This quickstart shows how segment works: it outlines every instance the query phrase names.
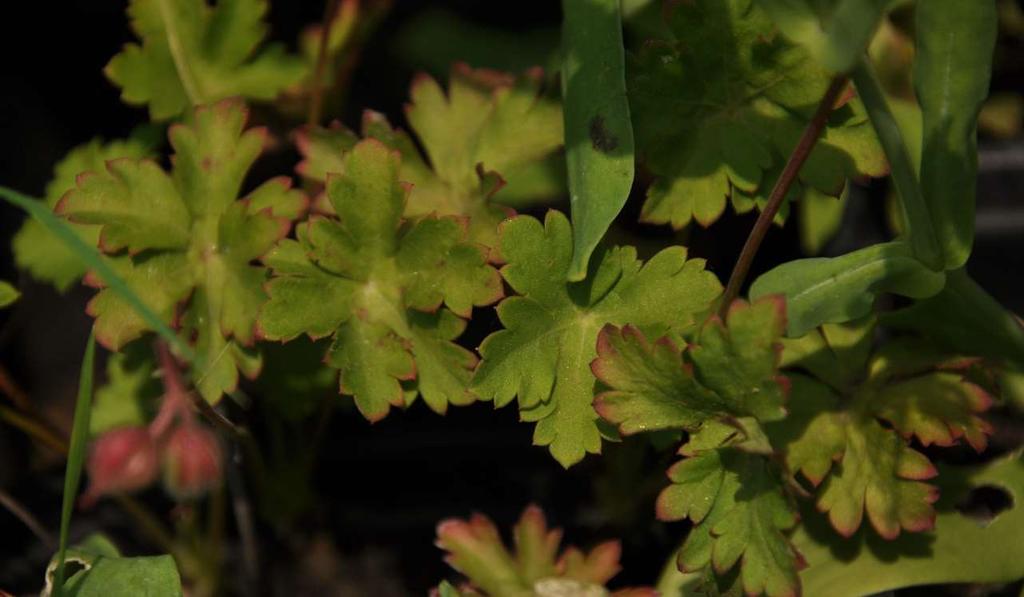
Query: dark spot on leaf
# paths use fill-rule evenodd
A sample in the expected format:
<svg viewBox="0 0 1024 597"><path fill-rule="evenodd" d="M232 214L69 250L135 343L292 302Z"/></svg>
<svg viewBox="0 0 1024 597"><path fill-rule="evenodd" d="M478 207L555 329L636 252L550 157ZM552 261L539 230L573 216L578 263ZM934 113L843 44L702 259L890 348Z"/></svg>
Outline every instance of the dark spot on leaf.
<svg viewBox="0 0 1024 597"><path fill-rule="evenodd" d="M984 485L972 489L970 493L955 506L960 513L981 523L986 525L992 521L997 515L1006 510L1013 507L1013 498L1006 490L1000 487L989 485Z"/></svg>
<svg viewBox="0 0 1024 597"><path fill-rule="evenodd" d="M609 153L618 147L618 139L606 128L604 117L600 115L592 117L590 124L590 137L592 145L594 149L603 153Z"/></svg>

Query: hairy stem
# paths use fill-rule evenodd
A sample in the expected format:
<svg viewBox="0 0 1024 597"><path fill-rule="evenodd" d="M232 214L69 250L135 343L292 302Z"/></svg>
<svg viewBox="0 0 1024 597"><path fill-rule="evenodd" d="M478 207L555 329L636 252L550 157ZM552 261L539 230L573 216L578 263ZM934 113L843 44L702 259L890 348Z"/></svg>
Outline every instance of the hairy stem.
<svg viewBox="0 0 1024 597"><path fill-rule="evenodd" d="M233 423L196 392L188 390L185 386L176 360L166 343L162 340L158 340L156 346L159 364L166 388L169 393L173 387L177 395L186 399L199 414L218 430L224 433L237 443L248 460L253 472L257 477L261 477L263 473L263 462L258 447L249 431L243 426Z"/></svg>
<svg viewBox="0 0 1024 597"><path fill-rule="evenodd" d="M753 227L745 243L725 289L719 309L719 315L724 317L731 303L736 299L748 273L754 258L783 201L821 134L840 95L847 85L847 77L838 75L832 81L818 105L813 117L806 127L772 190L768 200Z"/></svg>

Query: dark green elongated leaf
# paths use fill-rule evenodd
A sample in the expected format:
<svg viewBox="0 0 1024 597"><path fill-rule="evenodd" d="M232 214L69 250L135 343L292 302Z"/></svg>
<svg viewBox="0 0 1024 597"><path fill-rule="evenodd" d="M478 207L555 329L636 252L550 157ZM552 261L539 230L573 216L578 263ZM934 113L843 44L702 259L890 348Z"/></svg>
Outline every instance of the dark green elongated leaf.
<svg viewBox="0 0 1024 597"><path fill-rule="evenodd" d="M878 293L888 292L919 299L930 297L942 290L945 280L944 273L931 271L914 258L906 244L896 241L867 247L839 257L802 259L782 264L759 277L751 286L750 295L752 299L772 294L785 295L788 318L787 336L797 337L824 323L840 323L867 315Z"/></svg>
<svg viewBox="0 0 1024 597"><path fill-rule="evenodd" d="M86 445L89 435L89 423L92 401L95 345L94 336L90 334L83 359L80 377L64 482L58 557L55 575L55 586L58 597L62 594L64 585L64 565L67 549L68 531L86 454Z"/></svg>
<svg viewBox="0 0 1024 597"><path fill-rule="evenodd" d="M986 465L972 468L950 467L942 469L935 481L941 486L941 497L935 506L938 511L934 532L926 534L905 534L893 541L887 541L862 533L838 546L819 515L806 513L804 524L793 536L793 543L805 557L808 567L800 573L805 594L847 597L875 594L898 588L926 584L1012 582L1024 576L1024 543L1019 539L1024 533L1024 462L1018 452ZM986 523L957 512L955 505L963 502L975 487L995 487L1009 494L1013 504Z"/></svg>
<svg viewBox="0 0 1024 597"><path fill-rule="evenodd" d="M943 261L928 205L923 196L916 174L916 169L902 137L902 133L871 66L864 60L863 59L851 74L858 93L863 102L890 164L893 183L899 196L906 240L914 256L932 270L943 270Z"/></svg>
<svg viewBox="0 0 1024 597"><path fill-rule="evenodd" d="M966 2L962 0L929 0L916 6L916 61L914 67L914 88L922 110L923 130L923 149L920 176L922 193L929 207L933 228L937 234L946 268L960 267L967 261L973 241L974 223L975 182L977 171L977 153L976 132L978 114L988 93L993 51L997 33L997 10L994 1Z"/></svg>
<svg viewBox="0 0 1024 597"><path fill-rule="evenodd" d="M55 216L45 203L8 188L0 186L0 197L26 211L62 242L107 284L109 288L125 300L139 315L153 329L174 348L180 356L190 361L194 359L194 351L173 332L153 310L148 307L129 287L123 278L117 274L96 248L84 242L69 224Z"/></svg>
<svg viewBox="0 0 1024 597"><path fill-rule="evenodd" d="M964 269L948 272L946 285L939 294L905 309L882 315L881 322L886 326L899 329L912 330L938 341L950 349L958 352L986 357L999 361L1007 359L1024 368L1024 328L1016 317L1005 309L990 295L968 276Z"/></svg>
<svg viewBox="0 0 1024 597"><path fill-rule="evenodd" d="M625 84L625 72L619 0L563 0L564 21L563 38L565 44L562 75L566 148L572 220L574 255L567 277L571 281L579 281L585 277L590 256L611 223L621 210L630 192L634 174L634 141Z"/></svg>

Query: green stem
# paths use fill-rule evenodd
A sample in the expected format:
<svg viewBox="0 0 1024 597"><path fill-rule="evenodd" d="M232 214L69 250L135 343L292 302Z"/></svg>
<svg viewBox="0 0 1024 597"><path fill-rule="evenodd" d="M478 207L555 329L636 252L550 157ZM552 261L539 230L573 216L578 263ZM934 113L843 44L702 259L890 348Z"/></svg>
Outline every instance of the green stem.
<svg viewBox="0 0 1024 597"><path fill-rule="evenodd" d="M936 271L943 270L943 260L928 208L919 185L915 167L903 141L900 129L871 66L863 58L852 72L852 78L859 95L864 104L890 165L893 183L900 198L907 240L916 258L928 267Z"/></svg>
<svg viewBox="0 0 1024 597"><path fill-rule="evenodd" d="M173 14L173 7L169 5L169 0L158 0L158 6L164 26L169 51L183 88L192 106L203 103L204 97L200 89L199 83L194 78L185 55L185 50L180 36L177 30L177 24Z"/></svg>

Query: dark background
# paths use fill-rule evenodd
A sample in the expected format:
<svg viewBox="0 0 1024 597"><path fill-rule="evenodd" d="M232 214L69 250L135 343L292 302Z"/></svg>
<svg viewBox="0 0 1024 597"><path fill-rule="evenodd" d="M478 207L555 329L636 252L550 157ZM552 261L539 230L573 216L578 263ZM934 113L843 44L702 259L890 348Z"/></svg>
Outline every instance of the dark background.
<svg viewBox="0 0 1024 597"><path fill-rule="evenodd" d="M486 512L507 530L526 504L534 501L545 508L552 522L566 528L568 541L586 546L620 536L625 546L620 584L653 583L685 527L654 522L652 505L671 451L656 451L640 440L607 446L605 458L590 457L566 473L543 449L531 446L532 426L518 423L514 406L496 411L488 403L453 409L442 419L420 404L372 426L343 405L336 409L322 435L311 487L282 483L296 494L312 489L309 505L285 524L258 521L261 573L259 593L293 594L386 595L421 594L451 573L432 544L434 525L444 517ZM146 120L146 111L120 103L117 90L102 76L101 69L131 36L120 0L77 0L54 3L28 2L6 7L0 23L0 131L0 183L39 197L55 163L71 148L94 137L121 138ZM22 213L0 204L0 279L16 280L25 295L15 308L0 312L0 360L45 412L68 426L81 355L90 323L82 311L91 291L79 287L62 296L14 270L7 241L20 225ZM523 51L543 57L561 18L556 1L489 3L473 1L416 2L401 0L366 45L340 119L354 127L364 106L383 112L399 124L411 74L433 64L401 48L403 27L415 23L427 9L446 8L470 21L502 30L525 41ZM1000 168L983 167L972 275L1009 308L1024 310L1021 276L1024 257L1024 144L1021 139L982 142L983 153L1011 162ZM23 502L55 533L58 527L63 467L58 458L35 450L21 433L0 425L0 486ZM0 508L0 588L16 593L38 592L49 551L4 510ZM874 242L886 235L878 185L854 196L842 233L827 249L832 255ZM694 254L709 258L709 268L725 279L753 219L731 216L716 224L712 233L696 229L688 241ZM102 528L133 555L153 552L116 508L108 503L76 515L72 539ZM289 43L306 24L321 19L320 2L276 1L271 8L272 37ZM287 456L309 446L311 425L300 424L271 429L261 422L262 406L252 413L230 413L252 425L262 442L281 438ZM770 232L751 277L778 261L799 257L794 220L783 229ZM1022 48L1005 41L992 88L1022 91ZM475 347L494 321L491 309L478 313L465 343ZM257 165L257 176L286 173L295 156L284 154ZM157 488L142 496L156 511L169 512L173 506ZM225 554L231 570L238 570L238 547L229 541ZM632 198L626 218L635 216L640 198ZM650 234L671 238L664 230L651 230ZM247 388L258 398L260 388Z"/></svg>

